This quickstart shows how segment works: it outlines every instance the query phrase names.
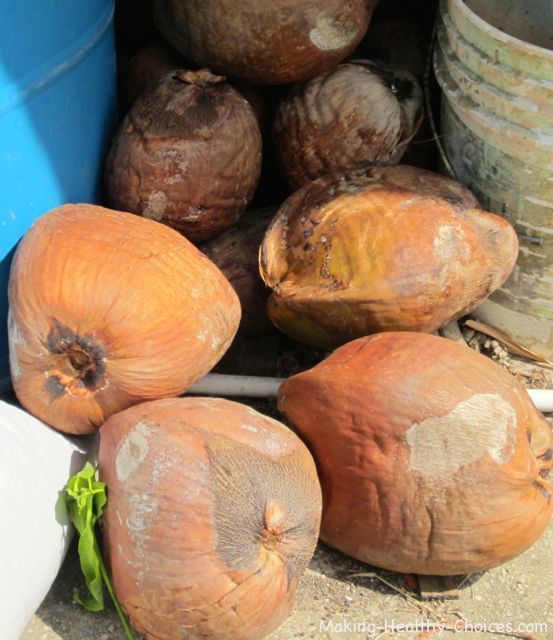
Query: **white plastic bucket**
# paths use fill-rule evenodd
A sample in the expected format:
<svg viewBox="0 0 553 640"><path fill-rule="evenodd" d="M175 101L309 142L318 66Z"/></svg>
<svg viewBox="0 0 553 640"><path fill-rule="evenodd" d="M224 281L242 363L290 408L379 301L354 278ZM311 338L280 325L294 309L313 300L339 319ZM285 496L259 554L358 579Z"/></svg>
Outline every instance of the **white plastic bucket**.
<svg viewBox="0 0 553 640"><path fill-rule="evenodd" d="M516 229L521 244L517 264L510 279L474 312L480 319L503 330L525 345L553 358L553 1L545 0L441 0L434 68L443 93L441 131L445 152L457 178L474 192L483 207L506 217Z"/></svg>
<svg viewBox="0 0 553 640"><path fill-rule="evenodd" d="M48 592L61 566L72 535L72 526L68 524L64 493L64 489L70 477L84 465L95 445L94 438L71 439L55 431L20 409L0 400L0 637L4 640L17 640Z"/></svg>

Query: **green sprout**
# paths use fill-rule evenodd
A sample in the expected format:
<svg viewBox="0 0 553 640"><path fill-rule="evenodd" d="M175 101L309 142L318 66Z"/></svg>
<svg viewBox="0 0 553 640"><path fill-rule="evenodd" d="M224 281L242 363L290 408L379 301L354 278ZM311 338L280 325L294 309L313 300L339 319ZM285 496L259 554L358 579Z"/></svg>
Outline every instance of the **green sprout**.
<svg viewBox="0 0 553 640"><path fill-rule="evenodd" d="M66 503L70 521L74 524L79 534L78 551L81 569L85 578L88 592L82 599L77 588L74 593L74 600L89 611L96 612L104 609L104 596L103 585L105 585L117 611L128 640L136 640L115 594L105 567L95 533L95 526L101 520L104 508L107 502L105 483L95 480L95 471L92 465L87 462L83 468L70 479L66 491Z"/></svg>

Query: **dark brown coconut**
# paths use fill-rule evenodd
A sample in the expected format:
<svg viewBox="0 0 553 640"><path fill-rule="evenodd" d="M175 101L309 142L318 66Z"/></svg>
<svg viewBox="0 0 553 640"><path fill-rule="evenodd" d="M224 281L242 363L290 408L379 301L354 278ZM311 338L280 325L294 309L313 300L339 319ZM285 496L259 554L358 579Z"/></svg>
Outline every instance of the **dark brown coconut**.
<svg viewBox="0 0 553 640"><path fill-rule="evenodd" d="M105 544L115 591L133 626L148 640L257 640L269 633L287 617L293 607L297 582L310 561L317 541L321 510L321 493L314 462L307 448L295 434L280 423L240 404L215 398L183 398L144 404L113 417L100 430L100 473L108 488L109 498L105 515Z"/></svg>
<svg viewBox="0 0 553 640"><path fill-rule="evenodd" d="M190 69L190 62L186 60L175 51L161 41L151 43L139 51L130 61L127 67L122 85L121 98L123 113L127 112L136 98L152 85L158 83L168 72L186 67ZM260 127L264 126L269 116L269 109L265 99L259 88L243 83L232 81L231 85L250 103L258 119Z"/></svg>
<svg viewBox="0 0 553 640"><path fill-rule="evenodd" d="M273 326L268 318L265 307L270 291L263 282L259 273L258 260L259 250L268 226L277 211L274 207L263 210L247 212L235 226L199 247L202 252L218 267L232 285L239 298L242 310L242 316L239 330L242 335L255 336L271 333Z"/></svg>
<svg viewBox="0 0 553 640"><path fill-rule="evenodd" d="M339 179L320 178L304 186L286 200L277 213L265 236L260 254L261 278L274 290L268 302L268 315L278 328L294 339L318 347L330 349L355 338L381 331L403 330L431 332L473 309L506 280L515 265L518 249L517 236L512 226L502 217L480 210L473 195L458 183L431 172L404 165L397 165L356 171Z"/></svg>
<svg viewBox="0 0 553 640"><path fill-rule="evenodd" d="M203 0L199 2L186 2L182 0L155 0L155 20L158 28L170 44L188 58L221 73L257 84L284 84L308 78L334 66L350 54L365 34L377 0L282 0L276 2L269 0Z"/></svg>
<svg viewBox="0 0 553 640"><path fill-rule="evenodd" d="M138 51L129 62L125 71L121 86L120 98L121 110L125 115L135 100L147 89L158 82L170 71L181 69L187 66L181 56L162 42L155 42L149 44Z"/></svg>
<svg viewBox="0 0 553 640"><path fill-rule="evenodd" d="M309 446L317 463L323 491L324 505L321 538L335 548L369 564L400 572L440 575L474 573L508 560L532 545L548 526L553 510L553 485L545 479L553 463L553 434L545 418L536 409L524 388L505 370L470 349L441 338L418 333L390 332L356 340L338 349L322 363L285 381L279 391L279 408Z"/></svg>
<svg viewBox="0 0 553 640"><path fill-rule="evenodd" d="M318 177L375 164L385 165L398 163L422 121L422 92L415 77L410 72L389 69L367 60L358 60L343 64L312 79L295 86L279 105L274 122L273 131L280 161L287 179L293 187L298 187Z"/></svg>
<svg viewBox="0 0 553 640"><path fill-rule="evenodd" d="M136 100L118 130L107 159L105 175L108 194L114 207L162 222L180 231L193 241L208 239L236 222L253 196L259 176L261 163L261 137L256 117L249 103L220 76L215 76L206 70L192 71L179 70L170 73L157 85L149 89Z"/></svg>

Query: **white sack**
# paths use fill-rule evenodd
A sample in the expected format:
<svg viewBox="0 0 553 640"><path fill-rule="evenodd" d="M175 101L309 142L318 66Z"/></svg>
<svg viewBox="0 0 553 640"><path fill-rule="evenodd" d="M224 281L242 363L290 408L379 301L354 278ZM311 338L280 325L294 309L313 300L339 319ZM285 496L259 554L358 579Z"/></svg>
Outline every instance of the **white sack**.
<svg viewBox="0 0 553 640"><path fill-rule="evenodd" d="M63 491L70 477L84 465L94 442L91 438L69 438L50 428L20 409L0 401L0 637L4 640L18 640L23 630L51 587L61 566L72 535L72 528L68 524Z"/></svg>

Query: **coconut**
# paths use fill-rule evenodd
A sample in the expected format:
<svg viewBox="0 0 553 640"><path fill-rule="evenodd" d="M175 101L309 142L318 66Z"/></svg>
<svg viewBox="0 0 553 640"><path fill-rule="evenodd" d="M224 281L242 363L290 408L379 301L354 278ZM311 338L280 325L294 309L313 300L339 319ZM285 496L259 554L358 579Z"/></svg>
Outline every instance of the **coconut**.
<svg viewBox="0 0 553 640"><path fill-rule="evenodd" d="M257 84L284 84L308 78L334 66L348 56L355 48L367 30L377 0L281 0L276 3L269 0L244 0L238 3L233 0L203 0L199 2L185 2L181 0L155 0L155 19L157 27L169 43L186 57L223 74Z"/></svg>
<svg viewBox="0 0 553 640"><path fill-rule="evenodd" d="M172 71L137 99L118 130L107 159L105 177L108 194L114 207L162 222L180 231L194 242L208 239L236 222L252 198L259 178L261 163L261 135L256 117L249 103L220 76L215 75L204 69L197 71Z"/></svg>
<svg viewBox="0 0 553 640"><path fill-rule="evenodd" d="M269 333L274 330L265 309L270 290L265 286L259 274L258 261L259 250L268 226L276 212L276 208L272 207L263 210L247 212L236 225L199 247L204 254L219 268L233 287L239 298L242 310L242 315L239 331L244 336L257 336Z"/></svg>
<svg viewBox="0 0 553 640"><path fill-rule="evenodd" d="M553 510L553 485L546 479L553 463L553 436L550 426L532 402L523 386L509 373L489 359L452 341L419 333L391 332L358 339L340 348L320 364L285 381L279 391L279 408L311 449L317 463L323 491L324 506L321 537L329 545L364 562L393 571L420 574L447 575L475 573L507 561L531 546L548 526Z"/></svg>
<svg viewBox="0 0 553 640"><path fill-rule="evenodd" d="M428 171L404 165L398 165L355 172L338 179L320 178L298 190L280 208L265 236L260 255L260 268L263 279L273 291L268 303L268 314L277 327L294 339L319 347L331 349L354 338L382 331L404 330L431 332L472 310L506 280L515 264L518 248L516 233L510 224L499 216L480 210L473 195L458 183Z"/></svg>
<svg viewBox="0 0 553 640"><path fill-rule="evenodd" d="M339 173L369 165L397 164L417 131L422 119L422 92L416 78L410 72L391 69L367 60L356 60L341 65L303 83L297 84L279 104L273 126L273 132L281 165L288 180L293 187L298 187L322 175Z"/></svg>
<svg viewBox="0 0 553 640"><path fill-rule="evenodd" d="M148 640L201 639L210 640L258 640L278 626L288 615L293 607L297 582L313 555L320 525L321 492L313 459L302 441L284 425L241 404L215 398L184 398L146 403L112 417L100 430L100 475L107 484L109 498L105 514L105 549L115 591L133 626Z"/></svg>

